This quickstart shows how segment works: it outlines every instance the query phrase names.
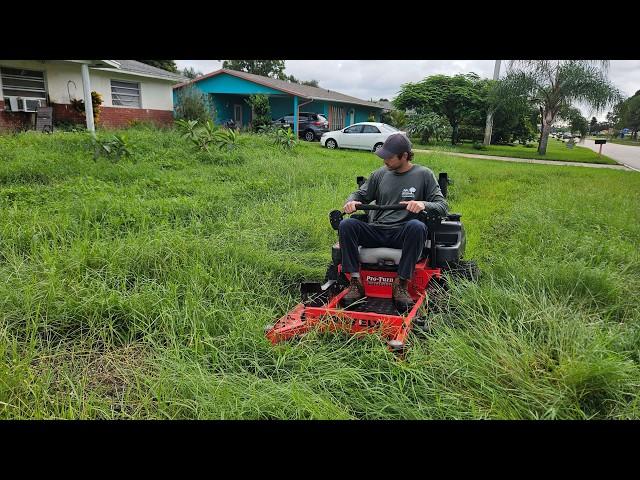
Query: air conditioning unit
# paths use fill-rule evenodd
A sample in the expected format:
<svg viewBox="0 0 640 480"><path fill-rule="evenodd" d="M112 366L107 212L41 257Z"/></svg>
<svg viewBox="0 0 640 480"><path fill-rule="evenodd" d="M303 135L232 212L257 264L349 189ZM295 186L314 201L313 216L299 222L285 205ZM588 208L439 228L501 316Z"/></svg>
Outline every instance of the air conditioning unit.
<svg viewBox="0 0 640 480"><path fill-rule="evenodd" d="M22 103L20 111L29 112L37 112L37 107L42 106L46 106L46 103L44 99L36 98L18 97L20 107L20 100Z"/></svg>
<svg viewBox="0 0 640 480"><path fill-rule="evenodd" d="M40 98L20 97L5 97L5 107L7 111L16 112L36 112L38 106L46 106L46 101Z"/></svg>

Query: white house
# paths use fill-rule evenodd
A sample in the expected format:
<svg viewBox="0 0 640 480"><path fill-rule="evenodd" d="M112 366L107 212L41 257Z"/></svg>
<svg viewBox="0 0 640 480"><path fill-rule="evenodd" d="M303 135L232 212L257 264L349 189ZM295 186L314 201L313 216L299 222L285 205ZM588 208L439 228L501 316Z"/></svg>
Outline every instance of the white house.
<svg viewBox="0 0 640 480"><path fill-rule="evenodd" d="M90 91L96 91L104 99L100 109L99 125L109 128L126 127L131 120L145 120L160 124L170 124L173 120L173 102L172 85L187 80L180 75L133 60L0 60L0 130L34 123L36 106L51 106L54 124L60 121L86 123L89 130L94 130L93 115L90 108L86 117L70 107L71 101L75 99L83 99L87 105L90 101Z"/></svg>

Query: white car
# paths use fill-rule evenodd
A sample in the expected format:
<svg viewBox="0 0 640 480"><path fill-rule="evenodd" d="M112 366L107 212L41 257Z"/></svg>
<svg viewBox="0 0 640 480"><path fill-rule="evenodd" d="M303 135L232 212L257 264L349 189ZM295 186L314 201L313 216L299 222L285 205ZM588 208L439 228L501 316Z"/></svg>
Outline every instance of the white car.
<svg viewBox="0 0 640 480"><path fill-rule="evenodd" d="M395 133L402 133L406 135L406 132L401 131L390 125L382 123L372 122L360 122L347 127L341 130L330 131L323 134L320 140L321 145L329 149L344 148L362 149L375 152L379 148L380 148L388 136Z"/></svg>

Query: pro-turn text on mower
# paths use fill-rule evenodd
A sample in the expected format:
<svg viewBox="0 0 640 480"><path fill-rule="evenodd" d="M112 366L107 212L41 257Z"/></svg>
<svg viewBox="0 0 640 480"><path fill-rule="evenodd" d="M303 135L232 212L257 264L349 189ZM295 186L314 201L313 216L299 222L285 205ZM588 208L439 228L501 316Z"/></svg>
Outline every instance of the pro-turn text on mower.
<svg viewBox="0 0 640 480"><path fill-rule="evenodd" d="M402 250L384 247L374 248L359 247L360 277L365 290L365 298L348 306L342 305L342 300L347 292L350 274L342 272L340 247L338 242L332 248L332 262L328 268L324 283L306 282L300 285L302 301L274 324L265 326L266 337L274 344L303 334L313 328L333 331L340 329L356 334L377 332L385 338L388 346L392 351L400 353L406 349L410 330L428 332L431 327L428 314L429 299L446 287L444 272L474 280L480 275L475 262L462 260L466 243L465 233L460 214L437 216L422 212L418 218L427 225L428 237L407 289L414 302L412 308L407 312L398 311L392 299L392 286L395 279ZM404 209L407 205L401 204L386 205L360 204L357 209L363 211ZM345 214L337 209L329 213L331 225L336 232ZM438 180L442 193L446 198L450 181L446 173L441 173ZM352 214L352 218L367 222L369 214ZM359 186L365 181L364 177L358 177Z"/></svg>

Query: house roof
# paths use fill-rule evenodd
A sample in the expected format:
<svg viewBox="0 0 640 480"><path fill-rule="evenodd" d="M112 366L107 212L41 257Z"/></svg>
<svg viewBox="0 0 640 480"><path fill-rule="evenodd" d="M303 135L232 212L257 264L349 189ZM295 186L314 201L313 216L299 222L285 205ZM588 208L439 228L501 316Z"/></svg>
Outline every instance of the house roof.
<svg viewBox="0 0 640 480"><path fill-rule="evenodd" d="M120 66L113 68L98 68L101 70L133 74L141 76L163 79L175 82L183 82L188 79L181 75L134 60L111 60L111 62L116 62Z"/></svg>
<svg viewBox="0 0 640 480"><path fill-rule="evenodd" d="M188 84L193 83L224 73L231 75L293 95L309 99L318 100L325 100L366 106L379 109L384 108L376 102L371 102L330 90L322 88L309 86L263 76L227 69L221 69L204 75L193 80L176 85L172 88L180 88Z"/></svg>
<svg viewBox="0 0 640 480"><path fill-rule="evenodd" d="M380 105L382 109L388 110L390 111L394 109L393 104L389 101L377 101L376 103Z"/></svg>

